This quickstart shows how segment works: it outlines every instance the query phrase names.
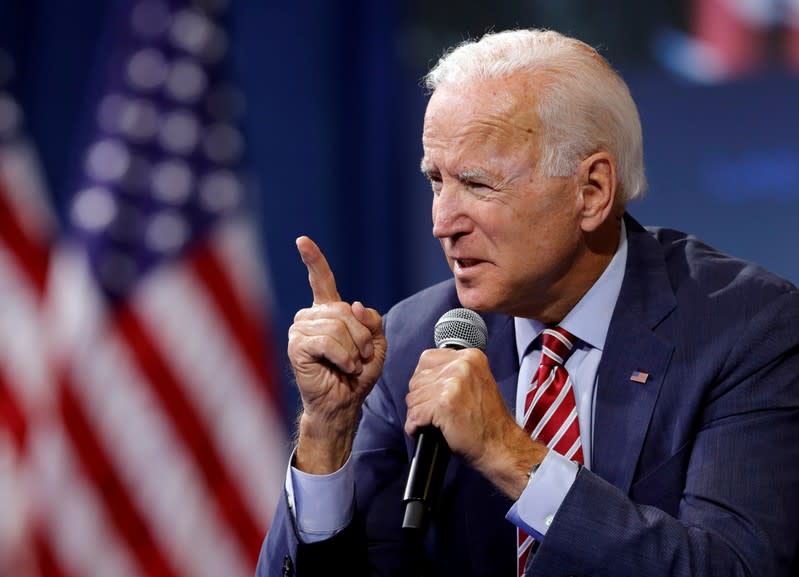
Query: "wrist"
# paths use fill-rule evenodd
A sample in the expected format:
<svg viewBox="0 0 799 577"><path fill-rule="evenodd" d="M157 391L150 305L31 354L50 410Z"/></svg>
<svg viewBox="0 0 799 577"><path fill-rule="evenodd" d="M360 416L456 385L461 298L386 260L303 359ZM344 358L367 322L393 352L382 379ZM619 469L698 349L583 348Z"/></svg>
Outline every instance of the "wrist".
<svg viewBox="0 0 799 577"><path fill-rule="evenodd" d="M512 435L506 438L511 442L506 442L501 448L491 452L492 456L491 463L487 464L484 474L504 493L514 501L519 498L534 474L548 453L547 447L531 439L523 430L519 429L520 435Z"/></svg>
<svg viewBox="0 0 799 577"><path fill-rule="evenodd" d="M301 471L312 474L329 474L338 470L345 464L351 453L356 422L348 423L336 423L325 419L317 420L303 412L299 420L298 434L294 466Z"/></svg>

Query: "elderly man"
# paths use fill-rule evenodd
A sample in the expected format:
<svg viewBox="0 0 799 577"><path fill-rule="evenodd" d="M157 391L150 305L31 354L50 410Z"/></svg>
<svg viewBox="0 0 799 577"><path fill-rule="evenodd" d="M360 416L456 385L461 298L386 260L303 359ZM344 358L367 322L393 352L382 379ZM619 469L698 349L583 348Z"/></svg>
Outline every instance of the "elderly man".
<svg viewBox="0 0 799 577"><path fill-rule="evenodd" d="M625 209L645 188L639 118L625 83L591 47L552 31L520 30L487 35L447 53L427 77L431 95L424 122L422 169L431 182L433 227L454 276L397 304L384 318L359 302L342 302L326 259L311 240L302 236L296 244L309 273L314 305L299 312L290 331L289 353L304 406L286 492L267 537L258 568L258 576L342 574L353 575L591 575L595 576L796 575L799 523L799 291L788 282L673 230L642 228ZM418 431L429 424L438 428L454 454L427 531L417 540L402 531L403 493ZM433 349L433 326L442 314L457 306L479 311L487 326L487 349Z"/></svg>

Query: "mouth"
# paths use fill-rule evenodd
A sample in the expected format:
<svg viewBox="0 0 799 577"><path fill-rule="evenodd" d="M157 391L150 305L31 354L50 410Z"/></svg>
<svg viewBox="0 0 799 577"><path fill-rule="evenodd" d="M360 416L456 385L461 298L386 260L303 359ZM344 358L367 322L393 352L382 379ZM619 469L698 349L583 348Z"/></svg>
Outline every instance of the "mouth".
<svg viewBox="0 0 799 577"><path fill-rule="evenodd" d="M480 259L470 258L452 258L452 270L456 278L464 280L471 278L481 270L486 261Z"/></svg>
<svg viewBox="0 0 799 577"><path fill-rule="evenodd" d="M454 262L459 269L465 270L477 265L482 261L475 259L463 258L454 259Z"/></svg>

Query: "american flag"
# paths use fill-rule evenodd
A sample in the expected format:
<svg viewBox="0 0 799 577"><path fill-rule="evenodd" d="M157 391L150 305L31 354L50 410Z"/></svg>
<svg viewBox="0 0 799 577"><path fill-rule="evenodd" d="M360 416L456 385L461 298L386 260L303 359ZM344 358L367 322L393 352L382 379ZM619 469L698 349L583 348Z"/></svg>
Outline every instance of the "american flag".
<svg viewBox="0 0 799 577"><path fill-rule="evenodd" d="M48 207L39 168L32 146L22 135L23 114L8 89L11 67L10 58L0 50L0 295L0 422L0 547L0 576L20 577L34 574L29 553L32 495L30 490L28 465L32 423L49 390L49 374L44 362L46 345L42 311L46 295L47 273L55 221Z"/></svg>
<svg viewBox="0 0 799 577"><path fill-rule="evenodd" d="M16 532L28 535L39 575L188 577L251 576L282 485L288 448L268 330L268 282L249 217L248 186L240 171L244 142L238 127L244 104L224 68L229 42L224 25L224 2L122 1L102 81L102 94L92 115L91 137L68 214L70 224L55 242L39 315L46 330L46 388L25 425L10 430L24 439L25 492L31 494L30 521ZM16 402L21 423L25 423L25 404ZM37 269L30 284L35 286L42 273Z"/></svg>

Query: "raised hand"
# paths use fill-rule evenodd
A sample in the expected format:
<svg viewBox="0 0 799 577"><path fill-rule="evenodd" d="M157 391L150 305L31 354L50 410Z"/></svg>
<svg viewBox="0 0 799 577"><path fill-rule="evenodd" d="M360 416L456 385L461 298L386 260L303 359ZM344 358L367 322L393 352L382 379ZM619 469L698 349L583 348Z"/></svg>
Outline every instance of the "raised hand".
<svg viewBox="0 0 799 577"><path fill-rule="evenodd" d="M313 295L313 305L298 312L289 331L288 353L303 405L295 463L296 467L307 472L319 474L329 473L339 469L349 455L361 405L381 374L387 347L380 314L357 301L351 304L342 301L336 287L335 279L326 259L316 244L309 237L299 237L297 241L297 248L307 268L309 281Z"/></svg>

